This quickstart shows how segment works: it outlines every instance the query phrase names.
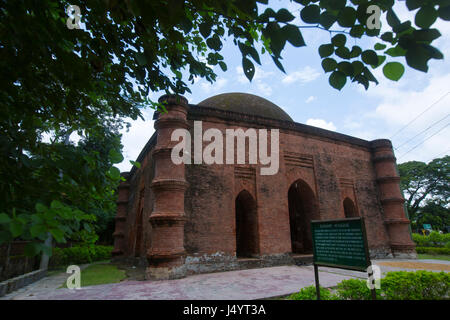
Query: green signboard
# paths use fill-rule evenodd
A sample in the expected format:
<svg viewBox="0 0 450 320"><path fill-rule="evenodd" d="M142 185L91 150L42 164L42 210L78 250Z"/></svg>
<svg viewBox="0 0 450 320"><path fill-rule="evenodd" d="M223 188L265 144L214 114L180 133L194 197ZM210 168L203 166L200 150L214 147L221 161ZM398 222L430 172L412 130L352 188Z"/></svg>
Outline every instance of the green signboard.
<svg viewBox="0 0 450 320"><path fill-rule="evenodd" d="M314 259L314 264L317 265L341 268L349 269L353 270L366 271L371 264L369 256L365 230L363 218L350 218L346 219L332 220L311 221Z"/></svg>
<svg viewBox="0 0 450 320"><path fill-rule="evenodd" d="M427 230L432 230L431 224L423 224L423 228Z"/></svg>

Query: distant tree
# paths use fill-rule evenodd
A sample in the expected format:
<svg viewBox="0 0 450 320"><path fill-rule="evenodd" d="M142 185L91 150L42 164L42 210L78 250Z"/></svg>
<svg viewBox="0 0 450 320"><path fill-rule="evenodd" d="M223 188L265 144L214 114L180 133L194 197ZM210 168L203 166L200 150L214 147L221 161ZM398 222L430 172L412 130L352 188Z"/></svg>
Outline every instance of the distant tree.
<svg viewBox="0 0 450 320"><path fill-rule="evenodd" d="M72 145L67 146L62 143L68 132L77 132L83 141L101 137L109 128L122 125L125 118L138 119L142 106L163 107L147 98L150 92L159 90L179 94L190 92L188 84L202 78L214 83L217 75L210 66L218 66L226 72L227 65L221 53L225 39L232 40L241 53L244 73L250 81L256 72L254 63L261 64L260 55L269 55L279 69L283 71L282 52L288 43L296 48L306 46L301 32L305 27L332 34L331 42L319 46L323 70L329 74L329 84L340 91L348 80L362 84L367 90L370 82L379 83L370 70L383 65L383 75L392 80L399 80L405 69L399 61L388 61L393 57L403 57L409 67L426 72L429 59L443 59L443 54L431 44L442 34L432 27L438 18L446 21L450 20L450 2L406 0L406 7L415 13L414 23L399 20L393 9L394 0L322 0L318 1L294 0L299 6L291 12L284 8L275 11L266 0L194 0L190 1L178 0L98 0L82 1L50 0L11 0L0 2L0 147L3 155L0 161L0 243L20 237L36 241L29 252L46 250L40 243L49 231L57 241L62 241L70 231L84 226L80 219L88 218L90 205L98 201L114 205L111 189L120 179L118 169L113 166L121 156L120 143L107 144L111 149L97 153ZM376 5L387 19L389 30L381 34L380 29L369 26L368 21L374 14L372 5ZM377 38L379 42L372 48L362 48L348 39ZM69 17L66 12L70 5L78 5L80 10ZM293 23L296 16L300 17L301 26ZM82 28L77 28L79 15Z"/></svg>
<svg viewBox="0 0 450 320"><path fill-rule="evenodd" d="M429 201L426 205L422 207L415 213L414 217L415 219L412 227L415 229L419 228L419 229L423 228L423 224L430 224L434 230L444 230L445 226L450 226L450 208L443 203Z"/></svg>
<svg viewBox="0 0 450 320"><path fill-rule="evenodd" d="M400 184L405 196L408 212L412 221L416 220L419 226L427 221L443 226L449 222L450 176L450 155L445 157L435 159L428 164L417 161L412 161L400 164L398 166L401 182Z"/></svg>

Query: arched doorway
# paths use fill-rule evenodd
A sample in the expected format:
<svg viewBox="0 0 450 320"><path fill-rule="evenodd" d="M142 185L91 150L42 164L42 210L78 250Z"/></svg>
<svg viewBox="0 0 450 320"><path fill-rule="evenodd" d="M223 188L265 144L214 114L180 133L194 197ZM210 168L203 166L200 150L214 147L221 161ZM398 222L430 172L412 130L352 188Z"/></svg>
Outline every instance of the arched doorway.
<svg viewBox="0 0 450 320"><path fill-rule="evenodd" d="M258 231L256 203L251 194L248 191L244 190L237 195L235 202L236 226L236 257L250 257L258 255L259 251Z"/></svg>
<svg viewBox="0 0 450 320"><path fill-rule="evenodd" d="M310 221L319 219L318 208L315 196L313 192L306 182L299 180L291 185L288 192L289 212L290 227L292 250L293 253L312 253L312 236L311 232Z"/></svg>
<svg viewBox="0 0 450 320"><path fill-rule="evenodd" d="M358 215L356 207L353 201L349 198L345 198L343 202L345 217L348 218L358 217L360 215Z"/></svg>

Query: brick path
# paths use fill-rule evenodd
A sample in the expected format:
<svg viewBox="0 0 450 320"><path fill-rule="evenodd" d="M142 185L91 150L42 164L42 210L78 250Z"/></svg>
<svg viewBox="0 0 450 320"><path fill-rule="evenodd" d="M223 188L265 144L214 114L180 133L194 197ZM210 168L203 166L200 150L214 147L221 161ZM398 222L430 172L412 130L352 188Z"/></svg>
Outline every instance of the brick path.
<svg viewBox="0 0 450 320"><path fill-rule="evenodd" d="M195 275L176 280L160 281L125 281L118 283L85 287L78 290L58 289L69 275L64 273L45 278L27 287L1 298L18 300L27 299L100 300L119 299L123 300L156 299L231 300L231 299L242 300L260 299L285 295L296 292L302 288L314 284L313 266L281 266L269 268L254 269ZM353 271L320 267L320 284L325 287L334 286L342 280L356 277L365 279L365 274ZM410 262L430 263L442 265L442 269L448 268L450 261L428 260L411 260ZM380 265L382 272L401 270L410 270L403 268ZM374 264L387 261L393 262L393 260L373 261Z"/></svg>

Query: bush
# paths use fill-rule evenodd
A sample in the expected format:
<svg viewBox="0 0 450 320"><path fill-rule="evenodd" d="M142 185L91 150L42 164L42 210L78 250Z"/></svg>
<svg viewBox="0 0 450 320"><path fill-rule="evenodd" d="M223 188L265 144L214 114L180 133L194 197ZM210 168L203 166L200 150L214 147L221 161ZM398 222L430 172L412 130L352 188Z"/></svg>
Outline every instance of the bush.
<svg viewBox="0 0 450 320"><path fill-rule="evenodd" d="M450 247L441 248L435 247L416 247L416 252L419 254L423 254L442 255L450 255Z"/></svg>
<svg viewBox="0 0 450 320"><path fill-rule="evenodd" d="M392 300L441 300L450 298L450 274L443 272L438 273L424 270L413 272L399 271L387 273L385 277L381 279L381 289L376 289L377 299ZM371 292L367 287L366 280L358 279L342 280L337 286L336 295L333 294L325 288L321 288L321 299L326 300L367 300L371 299ZM302 289L300 292L290 295L287 299L292 300L316 300L316 295L315 286L310 286Z"/></svg>
<svg viewBox="0 0 450 320"><path fill-rule="evenodd" d="M435 231L433 231L427 236L422 235L413 233L412 236L413 240L419 248L420 247L448 247L450 242L450 234L441 234Z"/></svg>
<svg viewBox="0 0 450 320"><path fill-rule="evenodd" d="M83 246L76 246L62 249L60 248L53 248L53 253L49 263L51 267L64 266L74 264L81 264L110 259L113 248L112 246L90 245L85 245Z"/></svg>
<svg viewBox="0 0 450 320"><path fill-rule="evenodd" d="M344 280L339 283L337 287L337 295L339 299L346 300L371 300L372 298L371 290L367 286L367 281L359 279L347 279L349 280ZM377 294L377 299L380 299L380 293L378 289Z"/></svg>
<svg viewBox="0 0 450 320"><path fill-rule="evenodd" d="M295 293L286 298L288 299L286 300L317 300L316 289L315 285L302 288L298 293ZM328 289L321 287L320 288L320 295L321 300L336 300L336 296L332 294L331 293Z"/></svg>
<svg viewBox="0 0 450 320"><path fill-rule="evenodd" d="M384 299L391 300L433 300L448 299L450 292L450 274L443 272L438 273L424 270L413 272L408 272L404 271L392 272L387 273L386 277L381 280L381 292Z"/></svg>

